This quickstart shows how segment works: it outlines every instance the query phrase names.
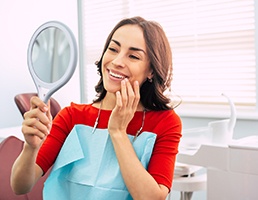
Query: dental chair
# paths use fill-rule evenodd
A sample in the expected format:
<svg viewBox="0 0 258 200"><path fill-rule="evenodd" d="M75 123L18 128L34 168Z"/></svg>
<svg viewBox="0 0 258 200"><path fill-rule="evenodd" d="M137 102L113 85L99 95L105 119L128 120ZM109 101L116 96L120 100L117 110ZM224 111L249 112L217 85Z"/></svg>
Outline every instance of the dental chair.
<svg viewBox="0 0 258 200"><path fill-rule="evenodd" d="M14 100L22 116L23 116L25 112L27 112L30 108L30 100L33 96L37 96L37 93L21 93L23 94L19 94L14 97ZM61 110L61 107L57 101L52 97L51 96L50 101L51 113L53 118L55 117L57 113Z"/></svg>
<svg viewBox="0 0 258 200"><path fill-rule="evenodd" d="M12 190L10 184L10 178L12 166L14 162L20 153L23 147L23 141L14 136L10 136L6 138L0 143L0 200L42 200L42 191L44 182L48 176L50 171L50 170L39 180L33 188L32 191L26 194L20 195L16 195Z"/></svg>

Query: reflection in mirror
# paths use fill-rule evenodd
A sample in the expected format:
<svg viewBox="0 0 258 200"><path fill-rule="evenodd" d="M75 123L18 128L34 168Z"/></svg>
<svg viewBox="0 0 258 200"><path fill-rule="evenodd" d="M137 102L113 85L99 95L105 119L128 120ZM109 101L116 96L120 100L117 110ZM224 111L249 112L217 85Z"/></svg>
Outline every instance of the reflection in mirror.
<svg viewBox="0 0 258 200"><path fill-rule="evenodd" d="M60 22L55 21L51 21L42 25L37 29L33 35L29 44L28 51L28 56L27 58L29 70L36 86L38 92L38 96L46 103L53 93L55 92L68 82L72 76L75 70L77 62L77 47L75 38L73 34L69 28L64 24Z"/></svg>
<svg viewBox="0 0 258 200"><path fill-rule="evenodd" d="M52 83L60 79L64 74L67 69L69 63L70 55L70 47L67 39L64 34L60 29L56 28L49 28L42 31L37 38L33 46L32 57L32 61L33 67L37 76L43 81L48 83Z"/></svg>

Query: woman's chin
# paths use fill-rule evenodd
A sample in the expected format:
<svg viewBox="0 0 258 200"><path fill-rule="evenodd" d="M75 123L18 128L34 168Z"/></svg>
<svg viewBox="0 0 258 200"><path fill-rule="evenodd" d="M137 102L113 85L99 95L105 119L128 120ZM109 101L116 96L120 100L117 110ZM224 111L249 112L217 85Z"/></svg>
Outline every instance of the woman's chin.
<svg viewBox="0 0 258 200"><path fill-rule="evenodd" d="M121 90L121 89L120 85L119 87L116 87L112 86L114 87L105 87L106 91L109 93L114 93L115 95L116 92Z"/></svg>

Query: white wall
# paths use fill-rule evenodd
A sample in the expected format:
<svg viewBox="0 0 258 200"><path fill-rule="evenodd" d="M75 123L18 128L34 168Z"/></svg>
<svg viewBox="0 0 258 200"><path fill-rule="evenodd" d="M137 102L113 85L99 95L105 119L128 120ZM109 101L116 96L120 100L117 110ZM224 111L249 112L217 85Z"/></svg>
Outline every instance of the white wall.
<svg viewBox="0 0 258 200"><path fill-rule="evenodd" d="M55 20L61 21L70 27L78 41L78 32L77 1L73 0L27 0L23 1L17 0L2 0L0 8L0 70L0 90L1 94L0 99L0 128L2 128L21 125L22 117L17 108L14 102L14 96L19 93L32 92L37 92L27 67L27 48L30 39L35 30L42 24L48 21ZM79 102L80 100L79 75L79 64L77 64L77 69L70 82L54 94L54 97L58 100L62 107L69 105L70 101Z"/></svg>

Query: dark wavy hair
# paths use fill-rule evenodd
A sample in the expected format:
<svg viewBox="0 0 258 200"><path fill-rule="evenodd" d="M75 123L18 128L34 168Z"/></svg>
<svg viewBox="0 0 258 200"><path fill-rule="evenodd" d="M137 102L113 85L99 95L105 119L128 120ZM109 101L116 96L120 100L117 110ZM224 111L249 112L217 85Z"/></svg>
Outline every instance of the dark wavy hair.
<svg viewBox="0 0 258 200"><path fill-rule="evenodd" d="M97 69L100 75L100 79L98 83L95 87L97 94L97 99L94 100L94 102L98 102L102 100L105 96L107 92L104 87L101 69L103 56L107 49L115 31L121 27L125 25L137 25L142 29L147 49L147 54L149 58L150 62L150 67L153 71L153 75L152 82L147 80L143 83L140 89L140 100L142 104L146 109L151 110L168 110L173 108L170 105L170 99L164 95L164 91L168 89L170 86L172 78L172 54L169 42L162 27L156 22L146 20L141 17L135 17L131 18L127 18L120 21L113 29L109 35L106 41L102 55L99 61L95 63L97 65Z"/></svg>

